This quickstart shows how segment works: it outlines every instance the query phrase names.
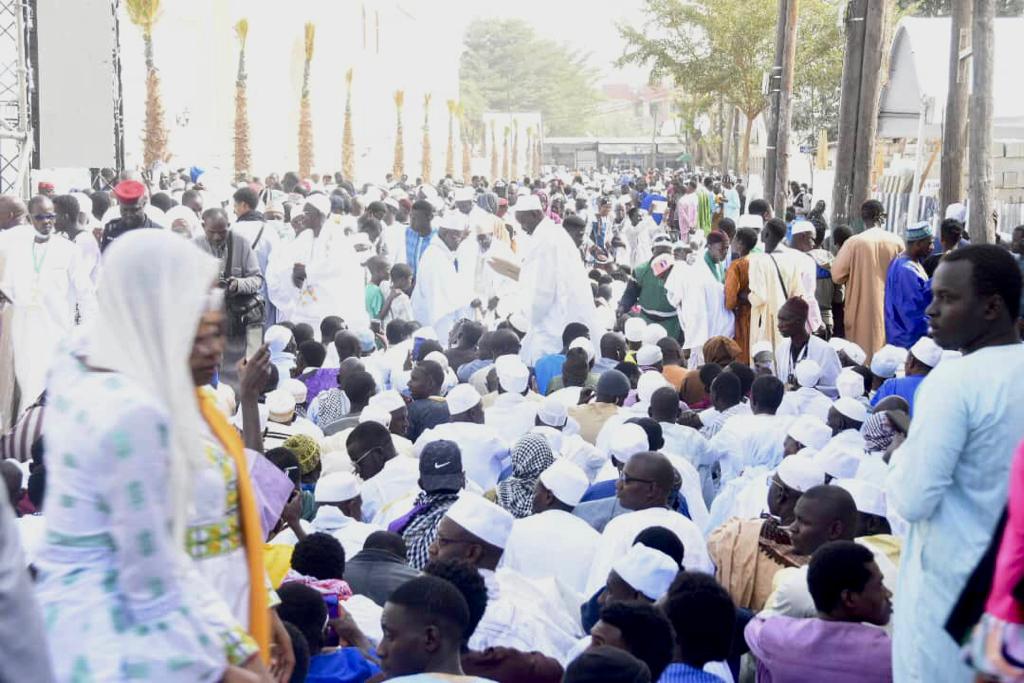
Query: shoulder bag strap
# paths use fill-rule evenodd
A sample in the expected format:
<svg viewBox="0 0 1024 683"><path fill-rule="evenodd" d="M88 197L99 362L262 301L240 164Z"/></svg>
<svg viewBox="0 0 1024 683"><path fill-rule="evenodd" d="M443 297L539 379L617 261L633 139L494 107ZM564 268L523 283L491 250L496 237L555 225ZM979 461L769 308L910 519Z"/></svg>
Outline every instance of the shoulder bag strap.
<svg viewBox="0 0 1024 683"><path fill-rule="evenodd" d="M781 271L776 260L772 254L768 254L769 258L771 259L776 270L780 285L784 294L784 298L788 300L788 291L785 285Z"/></svg>

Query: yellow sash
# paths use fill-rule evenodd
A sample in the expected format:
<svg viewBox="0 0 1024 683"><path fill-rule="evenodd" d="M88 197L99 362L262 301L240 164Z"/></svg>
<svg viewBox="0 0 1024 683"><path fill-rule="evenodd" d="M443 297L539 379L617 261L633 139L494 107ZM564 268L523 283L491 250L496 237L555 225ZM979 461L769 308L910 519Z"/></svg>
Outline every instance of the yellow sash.
<svg viewBox="0 0 1024 683"><path fill-rule="evenodd" d="M250 580L249 611L249 632L260 648L260 655L264 663L269 663L269 651L270 629L268 598L264 577L263 550L264 541L251 480L249 476L243 443L236 430L221 413L212 396L201 390L197 390L200 412L212 432L232 459L236 468L242 534Z"/></svg>

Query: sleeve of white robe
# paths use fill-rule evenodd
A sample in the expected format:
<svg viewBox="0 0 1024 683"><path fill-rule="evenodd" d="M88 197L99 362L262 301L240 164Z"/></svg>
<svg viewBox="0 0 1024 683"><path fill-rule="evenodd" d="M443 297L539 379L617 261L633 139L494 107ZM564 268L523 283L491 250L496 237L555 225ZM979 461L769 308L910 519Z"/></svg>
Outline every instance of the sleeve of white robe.
<svg viewBox="0 0 1024 683"><path fill-rule="evenodd" d="M271 253L265 275L270 301L284 314L285 320L289 317L298 300L299 290L292 282L293 265L297 262L296 255L304 244L307 254L309 249L308 239L312 237L307 231L302 233L289 243L279 243Z"/></svg>

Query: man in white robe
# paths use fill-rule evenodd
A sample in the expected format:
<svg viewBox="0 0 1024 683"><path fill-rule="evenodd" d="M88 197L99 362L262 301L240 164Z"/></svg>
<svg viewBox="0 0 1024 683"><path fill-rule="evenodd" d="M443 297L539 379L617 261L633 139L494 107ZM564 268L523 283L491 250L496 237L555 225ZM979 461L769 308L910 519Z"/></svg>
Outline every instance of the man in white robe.
<svg viewBox="0 0 1024 683"><path fill-rule="evenodd" d="M802 298L793 298L783 304L776 315L777 332L783 338L776 348L775 360L776 376L789 385L796 366L803 360L813 360L820 367L820 376L814 387L831 398L837 398L836 381L842 368L837 352L828 342L808 332L808 315L811 310L818 310L817 304L810 305Z"/></svg>
<svg viewBox="0 0 1024 683"><path fill-rule="evenodd" d="M32 226L18 227L5 232L0 244L5 263L0 289L14 306L11 326L15 376L19 387L23 407L33 403L44 390L48 371L59 346L66 341L75 325L87 322L96 308L95 291L89 273L89 266L77 245L60 235L54 235L55 213L52 200L39 194L29 202L28 211Z"/></svg>
<svg viewBox="0 0 1024 683"><path fill-rule="evenodd" d="M767 222L762 230L761 239L764 245L764 253L749 255L749 300L751 305L750 322L750 348L761 341L769 341L774 352L784 339L778 329L776 317L779 310L788 299L795 296L805 298L801 276L801 263L789 254L778 249L785 236L786 228L782 221L773 219ZM810 290L810 301L814 301L814 290Z"/></svg>
<svg viewBox="0 0 1024 683"><path fill-rule="evenodd" d="M483 222L471 223L472 238L464 240L455 252L459 265L459 274L463 279L466 288L479 303L475 309L477 321L482 319L484 310L493 310L491 304L501 300L510 299L516 295L518 288L516 281L495 270L495 263L519 265L519 259L504 242L494 239L491 226Z"/></svg>
<svg viewBox="0 0 1024 683"><path fill-rule="evenodd" d="M515 570L529 578L556 577L581 596L585 591L590 565L601 536L585 521L573 515L572 511L588 488L588 480L581 467L566 459L558 459L540 475L533 503L534 515L514 521L502 561L502 566Z"/></svg>
<svg viewBox="0 0 1024 683"><path fill-rule="evenodd" d="M692 265L687 261L675 261L665 285L667 300L677 308L680 325L684 335L683 349L690 351L689 367L694 368L703 362L701 349L710 337L721 336L732 338L735 332L735 318L733 312L725 307L724 285L717 281L701 255Z"/></svg>
<svg viewBox="0 0 1024 683"><path fill-rule="evenodd" d="M466 492L448 510L438 526L437 536L430 548L430 559L467 561L479 571L487 587L488 598L485 612L468 643L470 650L482 651L490 647L509 647L525 652L538 651L565 664L568 654L583 633L580 623L578 596L553 577L532 580L507 567L499 567L513 527L514 519L510 513L481 497Z"/></svg>
<svg viewBox="0 0 1024 683"><path fill-rule="evenodd" d="M570 322L584 323L590 329L592 341L600 338L595 306L589 280L577 247L567 232L544 216L539 199L536 195L524 195L518 199L515 207L516 217L523 231L531 237L523 249L523 263L519 279L523 308L528 324L520 355L526 364L531 365L543 355L558 352L562 347L561 334Z"/></svg>
<svg viewBox="0 0 1024 683"><path fill-rule="evenodd" d="M351 330L369 326L369 317L365 307L364 271L350 242L339 227L325 222L331 211L329 199L320 193L308 196L304 206L301 221L301 230L291 242L279 245L271 255L266 278L269 297L278 309L280 320L310 324L316 333L323 318L330 315L341 316Z"/></svg>
<svg viewBox="0 0 1024 683"><path fill-rule="evenodd" d="M411 299L412 309L417 321L434 329L442 345L447 347L452 328L459 319L469 317L471 313L469 305L473 297L460 274L461 267L473 268L474 264L460 264L456 256L456 251L467 235L467 224L465 216L457 212L450 212L443 217L437 232L437 238L432 241L423 254L418 267L416 281Z"/></svg>
<svg viewBox="0 0 1024 683"><path fill-rule="evenodd" d="M654 526L663 526L675 533L685 548L684 568L690 571L714 572L703 535L695 523L681 514L667 508L675 477L674 469L669 459L661 453L637 453L631 457L622 470L617 487L618 503L633 511L617 516L608 523L602 534L587 581L587 594L592 594L604 584L614 561L623 555L633 544L637 535L645 529Z"/></svg>
<svg viewBox="0 0 1024 683"><path fill-rule="evenodd" d="M709 448L721 467L721 479L724 483L738 476L747 468L757 466L776 467L783 457L786 434L790 425L796 418L792 416L781 416L775 415L784 396L783 383L774 377L764 376L756 379L752 387L750 403L752 414L735 415L725 420L718 432L710 439Z"/></svg>

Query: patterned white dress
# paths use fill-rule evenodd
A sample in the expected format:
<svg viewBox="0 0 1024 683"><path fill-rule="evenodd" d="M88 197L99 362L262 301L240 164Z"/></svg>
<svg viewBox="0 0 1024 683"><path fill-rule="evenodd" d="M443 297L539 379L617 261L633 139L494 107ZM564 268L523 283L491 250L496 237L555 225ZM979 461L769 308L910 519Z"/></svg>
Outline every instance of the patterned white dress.
<svg viewBox="0 0 1024 683"><path fill-rule="evenodd" d="M231 651L237 648L245 633L193 565L174 549L168 508L169 420L165 410L130 379L120 374L92 371L72 356L61 356L50 375L50 399L44 433L47 452L48 486L46 506L46 537L37 559L37 590L57 680L75 683L144 680L171 682L217 681L222 677Z"/></svg>

